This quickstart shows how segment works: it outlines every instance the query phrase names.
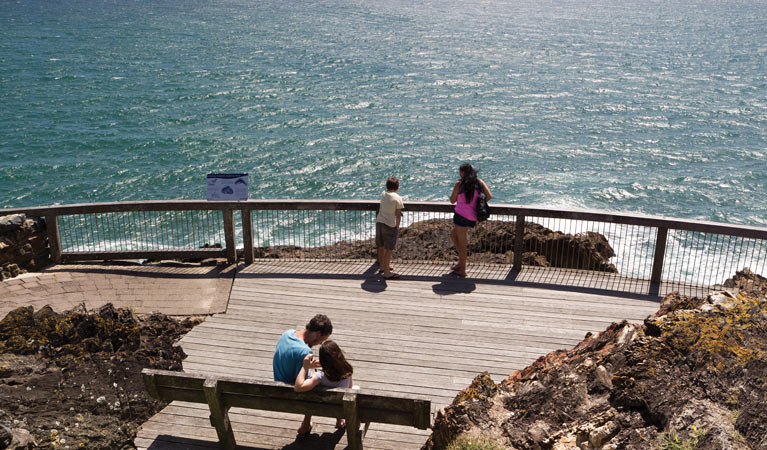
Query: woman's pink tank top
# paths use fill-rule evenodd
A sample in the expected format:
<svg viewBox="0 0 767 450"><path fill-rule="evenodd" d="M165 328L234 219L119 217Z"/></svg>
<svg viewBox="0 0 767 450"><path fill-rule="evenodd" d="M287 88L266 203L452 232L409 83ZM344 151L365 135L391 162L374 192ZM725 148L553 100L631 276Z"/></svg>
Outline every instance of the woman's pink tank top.
<svg viewBox="0 0 767 450"><path fill-rule="evenodd" d="M469 203L466 202L466 196L464 192L459 193L455 208L455 212L460 215L469 220L473 221L477 221L476 208L477 200L480 193L480 189L475 189L473 197L471 202Z"/></svg>

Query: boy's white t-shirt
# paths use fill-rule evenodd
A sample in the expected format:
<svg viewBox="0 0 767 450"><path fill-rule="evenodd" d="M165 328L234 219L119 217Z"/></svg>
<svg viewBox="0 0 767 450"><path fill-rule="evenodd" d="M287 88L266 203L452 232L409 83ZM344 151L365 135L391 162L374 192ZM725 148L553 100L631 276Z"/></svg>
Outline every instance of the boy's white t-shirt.
<svg viewBox="0 0 767 450"><path fill-rule="evenodd" d="M379 212L377 216L377 221L391 227L396 227L396 217L395 213L397 209L404 209L404 204L402 198L397 193L393 192L384 191L381 198Z"/></svg>

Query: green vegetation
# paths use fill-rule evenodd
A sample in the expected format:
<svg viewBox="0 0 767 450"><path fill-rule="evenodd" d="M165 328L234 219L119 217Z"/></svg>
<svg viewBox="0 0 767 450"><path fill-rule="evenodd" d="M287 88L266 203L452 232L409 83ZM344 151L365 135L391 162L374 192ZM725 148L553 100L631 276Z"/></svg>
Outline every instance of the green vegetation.
<svg viewBox="0 0 767 450"><path fill-rule="evenodd" d="M475 436L461 435L449 444L446 448L446 450L503 450L503 447L497 443L489 439Z"/></svg>
<svg viewBox="0 0 767 450"><path fill-rule="evenodd" d="M663 450L691 450L695 449L701 437L705 435L705 430L693 426L688 438L680 440L677 431L672 429L662 434L660 449Z"/></svg>

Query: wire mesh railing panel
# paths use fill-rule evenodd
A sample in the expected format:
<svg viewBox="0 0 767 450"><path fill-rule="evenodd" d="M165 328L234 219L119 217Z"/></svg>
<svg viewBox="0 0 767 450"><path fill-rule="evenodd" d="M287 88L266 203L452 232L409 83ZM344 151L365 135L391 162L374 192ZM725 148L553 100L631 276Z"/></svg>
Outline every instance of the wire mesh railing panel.
<svg viewBox="0 0 767 450"><path fill-rule="evenodd" d="M539 273L538 281L637 292L665 292L675 289L694 296L709 286L716 286L746 267L759 274L767 272L767 230L755 227L592 211L562 211L552 209L498 205L491 217L468 232L468 261L470 266L490 268L483 272L497 279L516 279L510 272L520 262L523 269L518 274ZM353 200L254 200L246 202L153 201L74 205L33 208L27 213L56 219L57 228L49 229L52 256L66 260L130 257L142 252L152 258L161 256L164 250L180 258L190 255L225 254L230 263L237 261L236 246L252 238L255 251L242 252L246 261L262 257L319 261L376 260L375 227L377 202ZM458 260L451 237L453 212L451 205L441 202L406 202L393 259L398 262L424 262L440 264ZM518 217L524 217L523 237L517 237ZM194 250L217 245L226 247L220 252ZM238 211L251 215L246 225ZM25 211L5 210L10 214ZM665 246L656 249L658 241Z"/></svg>
<svg viewBox="0 0 767 450"><path fill-rule="evenodd" d="M266 257L293 260L325 261L369 259L374 258L375 212L360 210L253 210L251 218L253 225L253 238L256 258Z"/></svg>
<svg viewBox="0 0 767 450"><path fill-rule="evenodd" d="M657 233L657 229L652 227L606 222L546 217L526 217L522 262L531 270L547 271L550 281L564 281L568 284L601 289L640 291L644 289L650 280ZM577 271L576 275L566 273Z"/></svg>
<svg viewBox="0 0 767 450"><path fill-rule="evenodd" d="M738 271L747 268L757 273L765 273L767 262L767 241L763 240L709 233L696 232L684 230L669 230L668 235L662 277L669 286L669 290L676 290L686 295L696 292L696 286L719 286Z"/></svg>
<svg viewBox="0 0 767 450"><path fill-rule="evenodd" d="M110 212L59 216L58 221L61 243L63 252L108 252L179 249L194 249L224 244L222 211L173 211L142 211Z"/></svg>
<svg viewBox="0 0 767 450"><path fill-rule="evenodd" d="M452 214L432 211L403 211L403 215L397 245L393 254L393 262L411 262L441 264L454 259L456 254L452 247L450 239L450 232L452 228Z"/></svg>

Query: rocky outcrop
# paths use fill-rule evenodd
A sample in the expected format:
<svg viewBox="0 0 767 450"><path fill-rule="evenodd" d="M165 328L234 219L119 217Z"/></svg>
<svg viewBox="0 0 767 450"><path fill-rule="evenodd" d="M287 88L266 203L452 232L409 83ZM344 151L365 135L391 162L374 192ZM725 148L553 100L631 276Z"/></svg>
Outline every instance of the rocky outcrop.
<svg viewBox="0 0 767 450"><path fill-rule="evenodd" d="M58 314L48 307L34 311L31 307L14 309L0 323L0 448L81 448L104 450L136 448L133 442L138 427L166 404L152 398L147 393L141 378L141 370L146 367L180 371L184 352L173 344L200 320L177 320L158 313L139 318L126 309L116 309L109 304L94 312L74 311Z"/></svg>
<svg viewBox="0 0 767 450"><path fill-rule="evenodd" d="M752 287L765 279L745 269L725 284L730 287L699 300L674 293L664 298L658 312L646 319L644 324L615 323L597 335L589 335L573 349L556 351L540 358L530 366L514 373L497 386L485 374L477 376L471 386L460 393L452 404L439 413L426 449L441 449L460 435L477 435L494 440L505 449L638 449L661 448L736 449L767 449L767 298L764 290Z"/></svg>
<svg viewBox="0 0 767 450"><path fill-rule="evenodd" d="M14 277L29 270L38 270L49 264L50 256L44 219L40 218L29 218L22 213L0 217L0 280Z"/></svg>
<svg viewBox="0 0 767 450"><path fill-rule="evenodd" d="M597 233L567 234L554 231L532 222L526 222L523 240L524 245L523 264L551 267L579 268L617 273L616 267L608 262L615 253L605 237ZM442 219L432 219L414 223L401 230L393 257L409 261L437 261L454 259L456 255L449 237L453 222ZM478 225L471 233L469 241L469 262L512 263L515 234L514 222L486 221ZM256 258L316 258L367 259L376 258L376 249L372 239L360 241L346 241L315 248L304 248L293 246L280 246L255 248Z"/></svg>

